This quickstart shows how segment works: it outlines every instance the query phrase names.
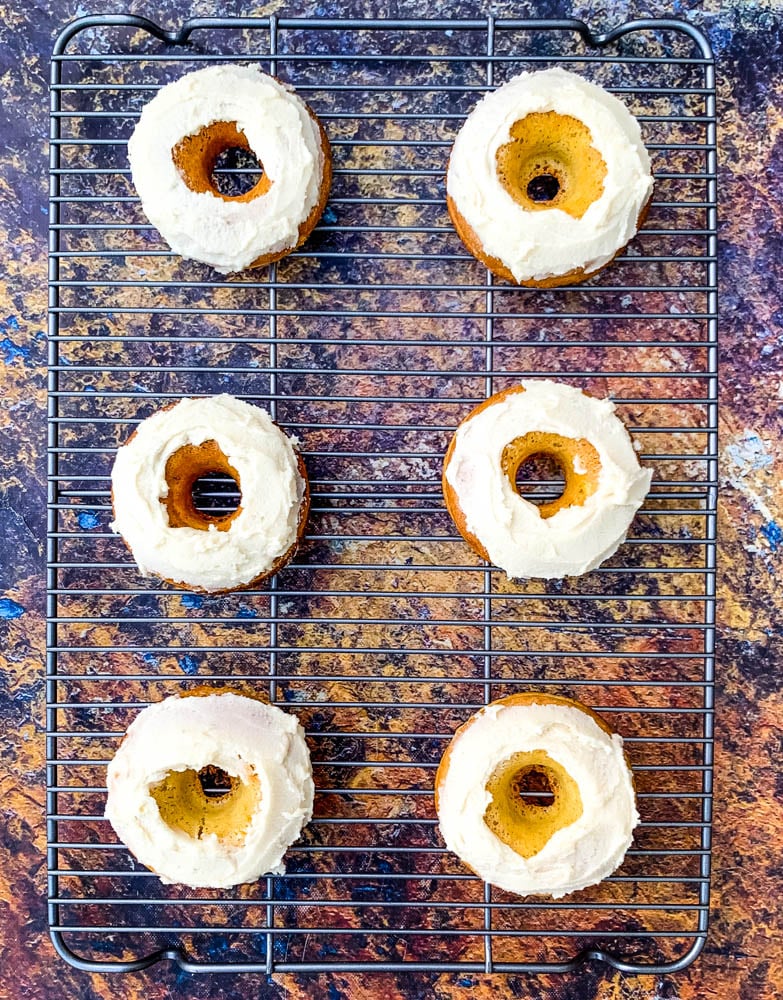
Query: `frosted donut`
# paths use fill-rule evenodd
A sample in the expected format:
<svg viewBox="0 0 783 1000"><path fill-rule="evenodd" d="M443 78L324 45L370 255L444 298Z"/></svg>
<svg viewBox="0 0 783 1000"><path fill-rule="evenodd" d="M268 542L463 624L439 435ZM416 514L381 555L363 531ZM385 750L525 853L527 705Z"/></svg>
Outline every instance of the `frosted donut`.
<svg viewBox="0 0 783 1000"><path fill-rule="evenodd" d="M458 729L440 763L435 779L435 799L441 832L448 848L485 881L519 895L544 894L557 898L601 881L619 867L632 840L632 833L639 820L630 768L625 760L621 740L593 711L570 699L527 692L492 702ZM523 794L534 788L539 792L539 800Z"/></svg>
<svg viewBox="0 0 783 1000"><path fill-rule="evenodd" d="M256 880L262 873L283 871L282 856L311 817L314 794L310 759L302 728L295 717L275 707L235 693L198 690L192 696L170 697L145 709L134 719L108 768L106 818L133 855L166 883L180 883L193 887L223 888ZM217 772L229 788L217 798L206 794L201 781Z"/></svg>
<svg viewBox="0 0 783 1000"><path fill-rule="evenodd" d="M454 142L447 173L447 203L453 223L468 250L498 276L521 285L546 287L583 281L606 265L632 238L643 221L653 185L649 158L638 123L623 103L602 88L560 68L519 75L483 98L465 121Z"/></svg>
<svg viewBox="0 0 783 1000"><path fill-rule="evenodd" d="M222 64L192 72L163 87L143 109L127 147L131 172L145 215L177 254L209 264L222 274L267 264L290 253L308 237L324 210L331 182L331 158L328 140L317 118L294 92L255 68ZM219 156L230 148L250 149L264 170L255 187L240 196L223 195L213 183L212 172Z"/></svg>
<svg viewBox="0 0 783 1000"><path fill-rule="evenodd" d="M593 398L570 386L546 380L526 382L493 396L477 407L458 426L445 457L442 482L446 506L462 536L478 555L506 571L509 577L557 578L580 575L595 568L618 549L650 486L652 471L640 467L631 441L610 400ZM521 497L515 482L520 465L535 453L553 456L565 473L565 488L560 498L539 506Z"/></svg>
<svg viewBox="0 0 783 1000"><path fill-rule="evenodd" d="M118 449L112 471L113 530L123 536L143 576L156 575L171 583L208 593L251 587L279 570L291 558L303 533L309 507L309 489L305 467L291 440L276 426L265 411L225 394L207 398L186 399L143 420L126 444ZM196 509L191 491L196 480L209 473L222 473L234 478L242 496L237 510L217 517Z"/></svg>

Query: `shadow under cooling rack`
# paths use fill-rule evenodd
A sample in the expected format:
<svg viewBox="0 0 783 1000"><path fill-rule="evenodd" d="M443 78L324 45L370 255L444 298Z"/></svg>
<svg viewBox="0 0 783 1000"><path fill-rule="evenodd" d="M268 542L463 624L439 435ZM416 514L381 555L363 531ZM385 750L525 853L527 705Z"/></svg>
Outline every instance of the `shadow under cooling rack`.
<svg viewBox="0 0 783 1000"><path fill-rule="evenodd" d="M85 17L66 28L54 48L51 100L51 161L47 727L49 915L56 948L82 969L129 971L169 958L187 970L354 970L566 971L595 958L627 971L658 973L685 967L703 948L708 915L713 705L717 390L715 76L710 47L698 30L677 21L637 21L600 36L577 21L208 19L168 32L137 17ZM641 122L657 184L643 230L610 268L579 288L519 289L497 282L465 251L447 220L443 170L453 137L478 97L522 70L556 64L574 69L621 96ZM314 819L287 857L287 873L221 893L164 886L129 856L104 819L105 768L130 721L144 705L197 684L227 683L260 692L297 713L307 731L318 787ZM484 885L444 849L431 800L434 771L453 730L486 701L527 687L575 696L596 709L623 735L636 778L642 820L623 866L604 883L558 901L517 898ZM308 243L276 266L227 278L173 255L143 216L130 180L125 144L143 105L168 81L206 61L252 61L298 88L325 124L334 152L335 177L330 205ZM110 470L114 452L139 420L170 399L225 391L256 402L300 440L313 487L313 513L298 557L262 591L203 598L143 580L111 530ZM655 469L652 489L624 547L599 570L576 580L510 582L467 550L444 510L439 485L442 456L454 427L474 404L522 378L547 375L614 399L644 463ZM218 483L204 502L227 502Z"/></svg>

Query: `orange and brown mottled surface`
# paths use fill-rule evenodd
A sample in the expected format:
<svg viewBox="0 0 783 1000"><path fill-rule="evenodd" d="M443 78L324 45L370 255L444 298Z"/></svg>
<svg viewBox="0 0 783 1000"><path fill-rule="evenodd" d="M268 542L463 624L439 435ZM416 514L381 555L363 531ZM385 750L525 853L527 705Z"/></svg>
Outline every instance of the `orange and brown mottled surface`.
<svg viewBox="0 0 783 1000"><path fill-rule="evenodd" d="M781 644L783 553L783 322L779 291L783 277L783 211L778 193L783 166L783 23L779 3L645 4L633 13L689 16L709 33L717 55L720 107L722 350L718 717L711 927L703 955L686 972L662 978L623 977L595 964L566 976L486 976L470 973L237 976L193 976L164 963L143 974L115 977L78 972L56 957L47 931L44 803L45 475L48 63L52 42L63 24L84 10L75 0L3 5L0 32L2 148L0 152L0 224L4 261L0 293L0 621L0 993L2 1000L64 998L183 998L310 997L319 1000L526 997L554 1000L655 1000L659 998L769 1000L783 993L783 895L781 891L780 832L783 827ZM608 26L628 15L622 4L499 3L491 5L495 14L584 17L594 27ZM374 14L381 9L370 0L351 0L351 4L304 3L296 14ZM227 6L193 0L189 14L294 12L283 4ZM131 2L128 8L173 26L182 16L180 3L164 0L154 4ZM465 635L433 625L425 641L459 652ZM400 0L393 13L411 16L434 14L412 0ZM460 615L446 597L429 606L434 618ZM160 671L189 675L190 662L161 660ZM79 526L86 532L100 526L100 515L84 509ZM327 698L350 698L354 687L347 681L339 689L325 685ZM107 612L104 639L128 636ZM469 16L480 7L456 2L449 12ZM146 694L128 678L125 701ZM94 0L94 12L114 11L117 4ZM330 640L326 630L303 638L316 643ZM377 609L369 597L362 608L369 618ZM421 602L411 601L404 612L414 617ZM465 717L457 712L445 724L455 726ZM172 690L161 680L156 698ZM197 640L201 625L194 619L191 635ZM74 603L74 615L92 610ZM429 808L416 799L411 811ZM129 672L117 656L116 670ZM446 420L436 406L434 420Z"/></svg>

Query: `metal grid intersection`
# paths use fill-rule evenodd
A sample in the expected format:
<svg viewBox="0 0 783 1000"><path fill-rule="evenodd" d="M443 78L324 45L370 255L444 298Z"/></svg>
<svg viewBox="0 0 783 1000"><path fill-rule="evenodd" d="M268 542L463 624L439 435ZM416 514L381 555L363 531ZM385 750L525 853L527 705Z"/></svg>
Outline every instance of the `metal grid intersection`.
<svg viewBox="0 0 783 1000"><path fill-rule="evenodd" d="M717 397L715 76L709 45L697 30L678 22L637 21L598 38L576 21L367 21L283 19L198 20L170 34L136 17L82 18L57 39L52 63L51 132L47 730L49 917L57 950L80 968L132 971L166 957L193 971L358 969L564 971L596 957L624 970L658 972L684 967L702 950L707 925L712 764ZM462 248L447 219L443 187L444 162L458 126L480 95L523 69L555 64L573 68L621 95L640 119L657 176L653 207L642 233L605 273L579 289L527 290L496 284ZM130 857L103 819L105 765L140 707L191 685L227 682L267 691L271 700L297 712L308 732L318 788L314 820L288 855L288 873L220 894L164 886ZM484 886L442 847L431 801L433 772L454 728L486 701L533 686L578 697L600 711L624 737L636 776L642 823L623 867L599 886L555 902L517 898ZM227 279L172 255L141 213L126 167L125 142L140 109L162 83L207 61L251 60L295 85L325 123L334 150L335 183L327 212L309 243L277 266ZM656 467L652 490L625 546L601 569L577 580L510 582L472 557L443 509L439 486L441 459L452 430L474 403L524 377L553 376L614 399L645 461ZM110 533L109 475L114 451L137 422L168 400L224 390L268 407L281 426L300 437L314 493L306 544L264 591L202 598L140 579L121 542ZM558 482L545 479L522 487L555 496ZM204 502L226 503L225 484L215 483Z"/></svg>

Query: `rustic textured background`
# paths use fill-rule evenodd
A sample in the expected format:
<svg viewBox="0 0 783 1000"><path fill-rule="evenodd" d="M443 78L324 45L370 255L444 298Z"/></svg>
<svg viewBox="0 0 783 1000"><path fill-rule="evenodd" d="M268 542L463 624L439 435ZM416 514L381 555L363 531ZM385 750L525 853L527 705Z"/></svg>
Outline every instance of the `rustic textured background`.
<svg viewBox="0 0 783 1000"><path fill-rule="evenodd" d="M675 14L691 18L708 31L719 59L721 127L722 481L720 598L721 647L712 926L704 956L689 971L663 980L613 976L602 968L586 968L580 975L486 981L481 975L191 977L161 965L140 977L89 976L66 967L53 953L46 930L43 821L44 464L48 58L53 38L72 16L117 10L100 0L87 8L76 0L1 5L3 147L0 150L0 226L5 251L5 280L0 288L0 997L233 997L284 996L327 998L515 995L582 1000L595 997L740 997L743 1000L779 996L783 986L780 832L783 796L778 764L783 742L783 713L780 713L781 557L783 553L781 406L783 405L780 292L783 277L783 208L779 188L783 168L783 7L777 3L576 4L569 8L558 2L491 5L497 15L582 16L595 29L629 16ZM267 5L130 3L128 10L175 24L186 14L372 14L382 10L373 0ZM403 0L382 9L396 16L419 16L437 11ZM467 16L490 9L457 2L447 12Z"/></svg>

